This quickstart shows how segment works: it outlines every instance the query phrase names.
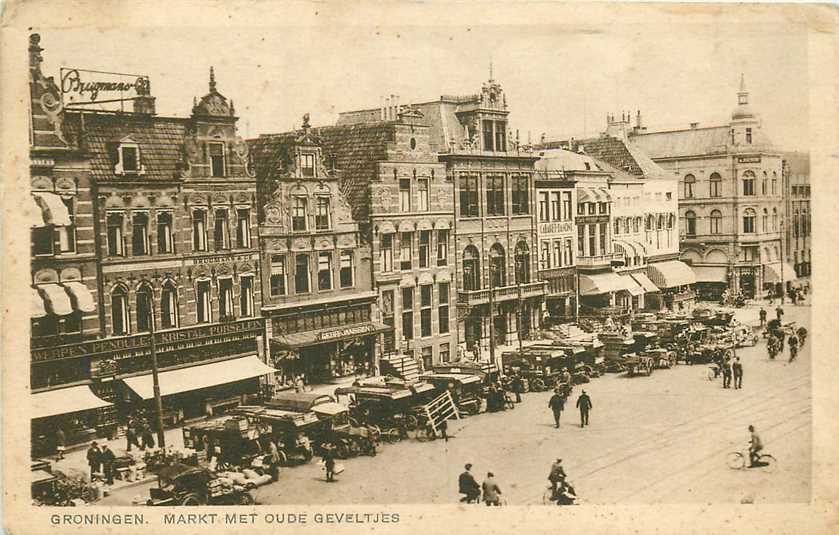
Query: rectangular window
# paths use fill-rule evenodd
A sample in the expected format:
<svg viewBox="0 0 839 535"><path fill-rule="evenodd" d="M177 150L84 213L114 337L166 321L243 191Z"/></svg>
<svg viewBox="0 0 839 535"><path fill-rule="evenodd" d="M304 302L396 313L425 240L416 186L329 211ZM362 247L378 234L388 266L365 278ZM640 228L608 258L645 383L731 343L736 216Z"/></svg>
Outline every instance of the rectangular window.
<svg viewBox="0 0 839 535"><path fill-rule="evenodd" d="M446 266L448 263L448 253L449 231L448 229L441 229L437 231L437 266Z"/></svg>
<svg viewBox="0 0 839 535"><path fill-rule="evenodd" d="M332 287L332 275L331 264L332 256L330 252L326 251L321 251L318 255L318 290L330 290Z"/></svg>
<svg viewBox="0 0 839 535"><path fill-rule="evenodd" d="M552 221L561 221L561 213L560 192L551 192L551 217Z"/></svg>
<svg viewBox="0 0 839 535"><path fill-rule="evenodd" d="M315 156L312 154L302 154L300 158L301 164L301 172L304 177L311 177L315 176Z"/></svg>
<svg viewBox="0 0 839 535"><path fill-rule="evenodd" d="M460 180L459 202L460 206L460 215L463 217L479 217L479 201L478 178L476 175L461 175Z"/></svg>
<svg viewBox="0 0 839 535"><path fill-rule="evenodd" d="M215 250L225 250L230 248L228 211L225 209L214 211L214 244Z"/></svg>
<svg viewBox="0 0 839 535"><path fill-rule="evenodd" d="M751 196L755 195L754 188L754 178L747 178L743 180L743 196Z"/></svg>
<svg viewBox="0 0 839 535"><path fill-rule="evenodd" d="M585 215L585 203L578 202L577 205L577 214L580 215Z"/></svg>
<svg viewBox="0 0 839 535"><path fill-rule="evenodd" d="M745 135L746 133L746 142L747 144L751 144L752 142L752 130L753 129L749 128L744 129L746 130Z"/></svg>
<svg viewBox="0 0 839 535"><path fill-rule="evenodd" d="M250 248L250 226L249 209L237 209L237 232L236 230L237 244L237 248Z"/></svg>
<svg viewBox="0 0 839 535"><path fill-rule="evenodd" d="M429 346L422 348L421 352L421 356L423 364L424 369L431 369L433 365L433 347Z"/></svg>
<svg viewBox="0 0 839 535"><path fill-rule="evenodd" d="M505 206L504 177L498 175L488 176L486 181L487 185L487 214L490 216L498 216L505 215Z"/></svg>
<svg viewBox="0 0 839 535"><path fill-rule="evenodd" d="M710 184L710 197L721 197L721 180L717 180L712 177Z"/></svg>
<svg viewBox="0 0 839 535"><path fill-rule="evenodd" d="M430 263L430 247L431 231L425 230L419 232L419 268L428 268Z"/></svg>
<svg viewBox="0 0 839 535"><path fill-rule="evenodd" d="M541 244L541 256L540 254L541 268L544 269L551 269L550 248L550 243L544 240Z"/></svg>
<svg viewBox="0 0 839 535"><path fill-rule="evenodd" d="M250 317L254 315L253 298L253 282L254 278L251 276L240 276L240 317Z"/></svg>
<svg viewBox="0 0 839 535"><path fill-rule="evenodd" d="M207 251L206 221L206 211L202 210L193 210L193 251Z"/></svg>
<svg viewBox="0 0 839 535"><path fill-rule="evenodd" d="M400 270L412 270L412 241L413 233L409 232L402 232L400 235Z"/></svg>
<svg viewBox="0 0 839 535"><path fill-rule="evenodd" d="M139 169L139 151L137 147L122 146L120 147L122 168L124 172L131 173L136 173Z"/></svg>
<svg viewBox="0 0 839 535"><path fill-rule="evenodd" d="M233 319L235 315L234 312L233 282L231 278L218 279L219 291L219 320Z"/></svg>
<svg viewBox="0 0 839 535"><path fill-rule="evenodd" d="M399 179L399 186L400 211L404 213L411 212L411 183L410 179Z"/></svg>
<svg viewBox="0 0 839 535"><path fill-rule="evenodd" d="M61 197L61 199L67 208L70 220L70 225L58 227L57 229L59 248L59 252L64 253L74 252L76 244L75 219L74 199L71 197Z"/></svg>
<svg viewBox="0 0 839 535"><path fill-rule="evenodd" d="M413 339L413 288L402 288L402 331L403 337L407 340Z"/></svg>
<svg viewBox="0 0 839 535"><path fill-rule="evenodd" d="M173 253L173 214L170 212L158 212L157 217L157 244L158 254Z"/></svg>
<svg viewBox="0 0 839 535"><path fill-rule="evenodd" d="M585 225L577 225L577 231L578 235L577 240L578 250L577 255L578 257L585 256L585 249L584 251L585 243Z"/></svg>
<svg viewBox="0 0 839 535"><path fill-rule="evenodd" d="M354 286L353 261L353 251L342 251L340 257L340 288L346 288Z"/></svg>
<svg viewBox="0 0 839 535"><path fill-rule="evenodd" d="M123 256L123 223L124 219L122 214L115 213L111 213L106 215L107 230L108 256ZM52 254L51 241L52 241L50 236L50 250L48 254Z"/></svg>
<svg viewBox="0 0 839 535"><path fill-rule="evenodd" d="M439 353L441 363L448 363L450 360L450 343L445 343L440 345L440 351Z"/></svg>
<svg viewBox="0 0 839 535"><path fill-rule="evenodd" d="M286 294L286 278L287 274L286 265L286 257L283 255L271 255L270 276L270 292L271 296L281 296Z"/></svg>
<svg viewBox="0 0 839 535"><path fill-rule="evenodd" d="M555 241L553 244L553 265L557 268L562 267L562 245L561 241Z"/></svg>
<svg viewBox="0 0 839 535"><path fill-rule="evenodd" d="M600 248L599 246L600 255L605 255L607 250L607 242L606 238L607 228L607 223L601 223L597 226L599 227L599 232Z"/></svg>
<svg viewBox="0 0 839 535"><path fill-rule="evenodd" d="M596 203L592 202L593 203L587 203L588 205L588 214L591 215L595 215L596 213Z"/></svg>
<svg viewBox="0 0 839 535"><path fill-rule="evenodd" d="M197 282L197 295L196 297L197 323L207 323L211 322L212 309L211 308L211 290L210 281L206 280Z"/></svg>
<svg viewBox="0 0 839 535"><path fill-rule="evenodd" d="M306 198L304 197L294 197L292 212L292 231L304 231L307 229Z"/></svg>
<svg viewBox="0 0 839 535"><path fill-rule="evenodd" d="M211 177L225 177L224 147L224 143L212 142L209 145L209 152L211 167Z"/></svg>
<svg viewBox="0 0 839 535"><path fill-rule="evenodd" d="M569 220L573 217L572 210L572 192L562 192L563 206L563 220Z"/></svg>
<svg viewBox="0 0 839 535"><path fill-rule="evenodd" d="M431 324L432 314L432 285L420 285L421 301L421 337L426 337L431 336L432 328Z"/></svg>
<svg viewBox="0 0 839 535"><path fill-rule="evenodd" d="M382 307L383 323L388 326L393 327L394 325L394 291L392 290L382 291ZM395 334L393 329L385 332L383 336L383 349L385 353L393 352L395 349Z"/></svg>
<svg viewBox="0 0 839 535"><path fill-rule="evenodd" d="M594 256L597 254L596 243L596 225L586 225L588 233L588 251L590 256Z"/></svg>
<svg viewBox="0 0 839 535"><path fill-rule="evenodd" d="M394 234L390 233L382 234L381 251L381 262L382 266L381 268L383 272L389 272L393 271L393 241Z"/></svg>
<svg viewBox="0 0 839 535"><path fill-rule="evenodd" d="M608 213L607 207L607 203L603 202L599 202L598 205L599 210L598 210L600 214L604 214Z"/></svg>
<svg viewBox="0 0 839 535"><path fill-rule="evenodd" d="M132 256L141 256L149 254L149 238L148 231L149 217L147 213L134 213L132 216Z"/></svg>
<svg viewBox="0 0 839 535"><path fill-rule="evenodd" d="M494 150L499 152L503 152L507 150L506 145L506 123L498 120L495 124L495 146Z"/></svg>
<svg viewBox="0 0 839 535"><path fill-rule="evenodd" d="M540 222L549 222L549 192L539 192L539 207L538 216Z"/></svg>
<svg viewBox="0 0 839 535"><path fill-rule="evenodd" d="M482 121L483 143L483 151L494 151L494 142L493 125L493 121L486 120Z"/></svg>
<svg viewBox="0 0 839 535"><path fill-rule="evenodd" d="M438 283L438 300L439 298L438 312L439 333L444 334L448 333L450 329L449 322L449 301L450 283L446 282Z"/></svg>
<svg viewBox="0 0 839 535"><path fill-rule="evenodd" d="M513 177L512 210L513 215L522 215L529 214L529 177L526 175L518 175Z"/></svg>
<svg viewBox="0 0 839 535"><path fill-rule="evenodd" d="M429 211L429 181L426 179L420 179L417 181L418 197L418 211Z"/></svg>
<svg viewBox="0 0 839 535"><path fill-rule="evenodd" d="M295 258L295 293L300 294L309 293L310 289L309 257L307 254L298 254Z"/></svg>
<svg viewBox="0 0 839 535"><path fill-rule="evenodd" d="M564 266L571 266L573 263L573 251L572 240L568 239L565 242Z"/></svg>
<svg viewBox="0 0 839 535"><path fill-rule="evenodd" d="M330 197L320 196L317 199L317 211L315 221L316 230L326 230L330 228Z"/></svg>

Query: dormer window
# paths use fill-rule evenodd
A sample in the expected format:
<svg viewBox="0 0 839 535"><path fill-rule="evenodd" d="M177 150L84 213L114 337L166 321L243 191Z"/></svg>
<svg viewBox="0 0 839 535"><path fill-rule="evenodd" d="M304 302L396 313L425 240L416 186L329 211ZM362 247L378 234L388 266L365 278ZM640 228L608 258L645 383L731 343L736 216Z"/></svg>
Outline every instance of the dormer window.
<svg viewBox="0 0 839 535"><path fill-rule="evenodd" d="M117 151L117 159L114 171L116 175L140 175L144 174L144 168L141 164L140 157L140 150L138 145L130 138L120 141Z"/></svg>
<svg viewBox="0 0 839 535"><path fill-rule="evenodd" d="M300 164L302 175L305 177L314 177L315 175L314 168L315 170L315 159L313 154L301 154L300 159Z"/></svg>
<svg viewBox="0 0 839 535"><path fill-rule="evenodd" d="M225 177L224 147L224 143L220 142L211 142L209 145L209 154L211 169L211 177Z"/></svg>

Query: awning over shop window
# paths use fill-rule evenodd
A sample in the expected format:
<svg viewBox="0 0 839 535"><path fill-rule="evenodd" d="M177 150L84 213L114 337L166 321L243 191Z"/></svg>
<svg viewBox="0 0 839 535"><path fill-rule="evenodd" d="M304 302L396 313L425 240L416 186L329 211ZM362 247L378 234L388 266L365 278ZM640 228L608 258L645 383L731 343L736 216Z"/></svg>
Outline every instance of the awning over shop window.
<svg viewBox="0 0 839 535"><path fill-rule="evenodd" d="M694 273L688 265L680 261L673 260L648 265L648 275L654 284L660 288L670 288L693 284L697 281Z"/></svg>
<svg viewBox="0 0 839 535"><path fill-rule="evenodd" d="M768 264L765 265L765 282L770 283L774 283L784 281L790 281L795 280L797 276L793 266L785 262L780 264L780 263Z"/></svg>
<svg viewBox="0 0 839 535"><path fill-rule="evenodd" d="M264 364L256 355L233 359L169 371L159 372L160 394L164 396L206 388L236 382L272 373L278 371ZM148 374L123 379L124 383L144 400L154 398L152 374Z"/></svg>
<svg viewBox="0 0 839 535"><path fill-rule="evenodd" d="M272 346L278 349L285 349L298 350L304 347L344 340L362 336L367 336L382 333L393 329L393 327L373 322L367 322L335 328L327 328L290 334L281 336L276 336L271 339Z"/></svg>
<svg viewBox="0 0 839 535"><path fill-rule="evenodd" d="M43 298L46 305L47 311L55 315L63 316L71 314L73 310L70 298L63 287L57 284L51 283L47 284L38 285L38 290Z"/></svg>
<svg viewBox="0 0 839 535"><path fill-rule="evenodd" d="M609 192L605 189L598 189L599 196L599 200L602 202L610 202L611 200L611 196Z"/></svg>
<svg viewBox="0 0 839 535"><path fill-rule="evenodd" d="M32 394L32 419L43 418L56 415L67 414L109 406L112 404L94 395L89 386L84 385Z"/></svg>
<svg viewBox="0 0 839 535"><path fill-rule="evenodd" d="M59 196L53 193L45 192L33 192L32 195L40 209L44 224L34 226L44 226L48 225L59 226L68 226L72 224L69 212L67 207Z"/></svg>
<svg viewBox="0 0 839 535"><path fill-rule="evenodd" d="M632 273L631 276L647 293L659 292L659 288L643 273L638 272L636 273Z"/></svg>
<svg viewBox="0 0 839 535"><path fill-rule="evenodd" d="M693 268L697 282L728 283L727 270L726 266L693 266Z"/></svg>
<svg viewBox="0 0 839 535"><path fill-rule="evenodd" d="M76 281L62 283L71 298L71 300L75 309L82 312L92 312L96 310L96 306L90 291L83 283Z"/></svg>
<svg viewBox="0 0 839 535"><path fill-rule="evenodd" d="M623 274L619 276L625 289L633 296L637 296L641 295L645 293L643 288L628 274Z"/></svg>
<svg viewBox="0 0 839 535"><path fill-rule="evenodd" d="M45 317L47 313L45 308L43 299L40 294L35 288L31 288L31 318L38 318Z"/></svg>
<svg viewBox="0 0 839 535"><path fill-rule="evenodd" d="M617 274L610 272L608 273L585 275L580 275L579 279L580 283L580 295L587 296L604 294L627 289L626 285Z"/></svg>

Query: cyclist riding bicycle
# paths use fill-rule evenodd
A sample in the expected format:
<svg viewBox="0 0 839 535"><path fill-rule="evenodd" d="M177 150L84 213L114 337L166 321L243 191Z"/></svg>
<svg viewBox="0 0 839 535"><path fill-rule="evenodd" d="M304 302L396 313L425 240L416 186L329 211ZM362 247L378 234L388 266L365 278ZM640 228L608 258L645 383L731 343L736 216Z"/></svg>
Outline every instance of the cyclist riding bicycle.
<svg viewBox="0 0 839 535"><path fill-rule="evenodd" d="M759 453L763 448L763 444L753 425L749 425L748 429L750 433L749 449L750 463L750 467L754 467L759 457Z"/></svg>

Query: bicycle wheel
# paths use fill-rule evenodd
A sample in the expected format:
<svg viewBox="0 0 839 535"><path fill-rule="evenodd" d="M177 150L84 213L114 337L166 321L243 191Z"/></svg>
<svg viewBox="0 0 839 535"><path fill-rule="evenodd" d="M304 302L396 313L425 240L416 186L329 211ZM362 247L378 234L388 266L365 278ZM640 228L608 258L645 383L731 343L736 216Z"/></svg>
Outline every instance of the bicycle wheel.
<svg viewBox="0 0 839 535"><path fill-rule="evenodd" d="M767 454L759 455L758 461L761 465L761 470L765 472L771 473L777 470L777 460L771 455Z"/></svg>
<svg viewBox="0 0 839 535"><path fill-rule="evenodd" d="M552 490L549 486L543 494L543 498L542 503L546 505L552 505L553 503L552 494Z"/></svg>
<svg viewBox="0 0 839 535"><path fill-rule="evenodd" d="M731 469L744 469L746 460L744 456L741 452L732 452L727 455L726 460L726 465Z"/></svg>

